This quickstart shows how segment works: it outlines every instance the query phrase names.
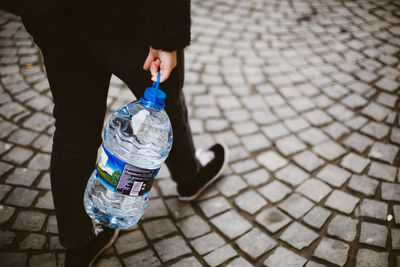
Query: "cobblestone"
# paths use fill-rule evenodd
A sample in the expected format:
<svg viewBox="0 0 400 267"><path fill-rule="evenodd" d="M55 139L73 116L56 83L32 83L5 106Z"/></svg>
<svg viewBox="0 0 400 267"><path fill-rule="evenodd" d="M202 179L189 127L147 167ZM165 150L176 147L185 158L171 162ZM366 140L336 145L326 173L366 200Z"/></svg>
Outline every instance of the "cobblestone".
<svg viewBox="0 0 400 267"><path fill-rule="evenodd" d="M287 249L282 247L278 247L271 256L270 256L264 261L264 265L267 266L275 267L282 266L302 266L306 263L306 259L294 253Z"/></svg>
<svg viewBox="0 0 400 267"><path fill-rule="evenodd" d="M251 228L251 224L244 218L236 212L232 210L230 210L212 219L211 218L211 223L215 226L225 235L229 238L232 239L241 235L247 231ZM226 222L230 222L227 225Z"/></svg>
<svg viewBox="0 0 400 267"><path fill-rule="evenodd" d="M344 242L329 238L324 237L319 244L317 248L316 248L314 252L314 256L325 260L332 263L340 266L344 266L347 260L348 253L349 249L349 246L345 243Z"/></svg>
<svg viewBox="0 0 400 267"><path fill-rule="evenodd" d="M371 223L366 222L362 222L361 224L361 228L359 240L360 243L382 247L386 246L387 237L388 235L388 231L386 227L382 225Z"/></svg>
<svg viewBox="0 0 400 267"><path fill-rule="evenodd" d="M388 253L379 253L372 250L362 248L358 250L356 263L358 267L377 266L388 266Z"/></svg>
<svg viewBox="0 0 400 267"><path fill-rule="evenodd" d="M252 230L241 237L236 241L240 249L248 255L254 260L258 258L258 257L274 248L278 243L273 239L256 228L253 228Z"/></svg>
<svg viewBox="0 0 400 267"><path fill-rule="evenodd" d="M353 196L349 194L339 190L334 190L328 198L325 203L325 206L329 207L344 213L348 215L351 214L355 207L359 201L359 198Z"/></svg>
<svg viewBox="0 0 400 267"><path fill-rule="evenodd" d="M399 22L398 1L366 1L322 2L285 0L275 4L258 1L228 1L192 0L192 44L185 51L185 92L189 118L196 147L207 147L216 142L225 142L231 150L227 174L196 200L186 204L177 199L176 185L164 167L160 173L146 212L137 226L121 235L114 246L98 261L97 266L200 266L204 265L249 266L326 266L395 266L400 260L396 254L399 248L400 196L398 161L400 138L398 109L399 95ZM64 266L65 251L58 241L58 232L50 190L49 166L54 126L52 98L39 50L23 27L19 18L0 10L0 225L0 246L6 250L0 253L0 262L17 266L50 265ZM123 81L112 75L108 101L108 111L114 110L133 98Z"/></svg>

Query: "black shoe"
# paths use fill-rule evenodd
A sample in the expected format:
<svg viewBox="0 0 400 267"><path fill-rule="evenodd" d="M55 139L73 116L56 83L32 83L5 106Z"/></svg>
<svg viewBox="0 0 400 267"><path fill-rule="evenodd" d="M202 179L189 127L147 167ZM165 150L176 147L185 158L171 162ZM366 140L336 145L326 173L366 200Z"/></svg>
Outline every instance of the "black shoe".
<svg viewBox="0 0 400 267"><path fill-rule="evenodd" d="M216 144L205 151L197 151L196 156L199 160L202 166L197 177L192 181L183 186L178 184L178 192L180 195L179 200L184 201L191 201L196 199L206 189L219 178L220 178L226 168L228 162L229 156L229 150L226 145L222 144Z"/></svg>
<svg viewBox="0 0 400 267"><path fill-rule="evenodd" d="M65 267L90 267L101 254L110 247L115 242L117 238L119 233L119 229L112 229L104 227L102 231L97 234L95 238L85 245L79 248L75 249L67 249L65 256Z"/></svg>

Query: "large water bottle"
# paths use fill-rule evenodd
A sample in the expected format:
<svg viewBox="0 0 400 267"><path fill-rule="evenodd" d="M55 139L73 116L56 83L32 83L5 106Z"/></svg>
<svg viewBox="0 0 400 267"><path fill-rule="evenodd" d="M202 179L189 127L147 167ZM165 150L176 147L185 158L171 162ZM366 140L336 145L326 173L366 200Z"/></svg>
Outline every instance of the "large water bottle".
<svg viewBox="0 0 400 267"><path fill-rule="evenodd" d="M88 181L84 196L84 204L87 214L98 223L111 228L126 229L136 224L143 214L147 206L152 185L161 165L167 157L172 145L172 130L170 121L164 109L165 93L158 89L159 81L146 89L141 99L125 105L115 112L107 122L104 131L104 140L98 158L96 168Z"/></svg>

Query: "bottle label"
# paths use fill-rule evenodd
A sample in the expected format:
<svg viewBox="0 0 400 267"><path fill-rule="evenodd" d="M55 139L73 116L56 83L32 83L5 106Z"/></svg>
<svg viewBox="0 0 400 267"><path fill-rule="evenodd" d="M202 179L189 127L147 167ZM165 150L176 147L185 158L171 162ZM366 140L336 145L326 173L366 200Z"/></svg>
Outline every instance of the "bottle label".
<svg viewBox="0 0 400 267"><path fill-rule="evenodd" d="M107 187L122 194L133 196L139 196L149 192L154 182L155 177L160 169L142 169L129 164L121 160L113 155L102 145L96 166L97 172L97 178Z"/></svg>

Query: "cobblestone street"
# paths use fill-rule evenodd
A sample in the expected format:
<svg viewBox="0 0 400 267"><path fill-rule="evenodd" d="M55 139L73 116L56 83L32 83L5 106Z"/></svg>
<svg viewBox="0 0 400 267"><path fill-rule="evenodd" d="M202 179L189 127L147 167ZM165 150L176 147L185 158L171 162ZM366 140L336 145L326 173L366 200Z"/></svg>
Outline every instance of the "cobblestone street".
<svg viewBox="0 0 400 267"><path fill-rule="evenodd" d="M116 243L97 261L97 266L281 266L400 266L400 115L400 1L266 0L192 0L192 45L186 49L185 93L196 147L208 147L216 141L223 141L230 147L231 155L227 174L197 201L186 203L178 201L175 185L164 165L157 179L146 213L132 230L122 232ZM0 266L63 266L64 249L58 242L56 221L50 188L49 169L54 124L52 98L39 51L17 16L0 11ZM108 101L109 114L133 99L133 95L123 82L112 76Z"/></svg>

